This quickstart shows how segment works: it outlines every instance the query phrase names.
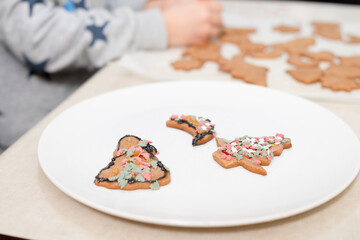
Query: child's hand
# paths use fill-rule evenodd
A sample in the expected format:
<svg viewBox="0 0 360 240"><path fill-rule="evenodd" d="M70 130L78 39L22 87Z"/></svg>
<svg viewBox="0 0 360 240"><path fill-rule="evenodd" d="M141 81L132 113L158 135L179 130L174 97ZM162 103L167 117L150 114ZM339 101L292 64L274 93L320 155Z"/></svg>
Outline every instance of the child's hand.
<svg viewBox="0 0 360 240"><path fill-rule="evenodd" d="M222 26L221 14L222 6L219 2L210 0L193 1L189 0L187 1L183 1L175 6L165 8L163 12L168 32L168 46L175 46L191 44L199 44L214 36L218 35Z"/></svg>

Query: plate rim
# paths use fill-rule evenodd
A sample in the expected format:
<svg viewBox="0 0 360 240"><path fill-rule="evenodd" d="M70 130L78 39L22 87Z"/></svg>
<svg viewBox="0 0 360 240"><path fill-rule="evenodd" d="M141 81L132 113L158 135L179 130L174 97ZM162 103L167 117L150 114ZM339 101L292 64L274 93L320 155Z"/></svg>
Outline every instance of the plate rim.
<svg viewBox="0 0 360 240"><path fill-rule="evenodd" d="M93 202L69 190L48 173L45 166L40 153L40 149L49 128L58 118L75 108L90 101L93 101L106 95L115 94L116 92L129 91L134 88L142 88L151 85L171 85L184 84L203 83L205 82L218 84L239 85L242 87L246 86L252 88L260 88L266 91L274 92L287 95L291 97L299 99L324 110L329 114L333 115L338 120L342 122L360 142L360 140L352 129L345 121L329 110L305 98L279 90L233 82L220 82L217 80L197 80L187 81L175 80L177 81L165 82L155 82L126 87L113 90L85 99L69 107L60 113L49 122L42 132L38 142L37 152L39 164L43 172L50 181L59 189L67 195L86 206L87 206L110 215L142 223L176 227L202 228L219 227L229 227L250 225L274 221L297 215L311 210L329 201L337 196L350 186L359 173L360 169L360 162L358 163L351 176L338 188L317 201L304 205L304 206L265 216L259 217L254 217L246 220L212 221L208 222L204 221L194 221L170 219L161 219L137 214L125 213L120 212Z"/></svg>

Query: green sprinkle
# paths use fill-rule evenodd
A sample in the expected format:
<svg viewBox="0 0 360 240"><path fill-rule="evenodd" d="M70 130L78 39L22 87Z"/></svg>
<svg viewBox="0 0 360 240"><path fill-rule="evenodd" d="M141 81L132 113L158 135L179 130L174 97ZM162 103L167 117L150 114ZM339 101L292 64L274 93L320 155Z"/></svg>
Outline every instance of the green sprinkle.
<svg viewBox="0 0 360 240"><path fill-rule="evenodd" d="M135 180L142 182L146 181L145 180L145 178L140 174L138 174L135 178Z"/></svg>
<svg viewBox="0 0 360 240"><path fill-rule="evenodd" d="M244 157L242 155L238 153L234 153L233 155L239 160L240 160Z"/></svg>
<svg viewBox="0 0 360 240"><path fill-rule="evenodd" d="M267 152L264 150L262 150L262 156L265 157L267 156Z"/></svg>
<svg viewBox="0 0 360 240"><path fill-rule="evenodd" d="M124 186L129 182L127 180L119 178L118 181L118 185L119 183L120 188L124 188Z"/></svg>
<svg viewBox="0 0 360 240"><path fill-rule="evenodd" d="M127 152L127 157L130 157L134 155L135 149L129 149Z"/></svg>
<svg viewBox="0 0 360 240"><path fill-rule="evenodd" d="M254 156L258 156L259 154L259 152L255 151L254 154Z"/></svg>
<svg viewBox="0 0 360 240"><path fill-rule="evenodd" d="M156 181L150 185L150 188L153 190L159 190L160 189L160 185L159 185L158 181Z"/></svg>
<svg viewBox="0 0 360 240"><path fill-rule="evenodd" d="M119 177L119 175L112 177L109 178L109 181L116 181Z"/></svg>
<svg viewBox="0 0 360 240"><path fill-rule="evenodd" d="M195 121L196 117L197 116L192 115L191 114L191 119L194 119Z"/></svg>
<svg viewBox="0 0 360 240"><path fill-rule="evenodd" d="M143 141L139 142L138 146L142 147L146 147L147 145L147 140L141 140Z"/></svg>
<svg viewBox="0 0 360 240"><path fill-rule="evenodd" d="M141 173L142 171L139 166L138 168L134 163L134 166L132 170L132 172L137 173Z"/></svg>
<svg viewBox="0 0 360 240"><path fill-rule="evenodd" d="M153 160L154 161L150 162L150 164L153 168L157 168L157 161Z"/></svg>
<svg viewBox="0 0 360 240"><path fill-rule="evenodd" d="M289 142L289 141L290 140L285 138L280 141L281 144Z"/></svg>
<svg viewBox="0 0 360 240"><path fill-rule="evenodd" d="M144 168L141 172L142 173L151 171L150 170L150 168Z"/></svg>
<svg viewBox="0 0 360 240"><path fill-rule="evenodd" d="M127 180L131 178L132 176L132 175L129 171L124 177L124 179L128 179Z"/></svg>

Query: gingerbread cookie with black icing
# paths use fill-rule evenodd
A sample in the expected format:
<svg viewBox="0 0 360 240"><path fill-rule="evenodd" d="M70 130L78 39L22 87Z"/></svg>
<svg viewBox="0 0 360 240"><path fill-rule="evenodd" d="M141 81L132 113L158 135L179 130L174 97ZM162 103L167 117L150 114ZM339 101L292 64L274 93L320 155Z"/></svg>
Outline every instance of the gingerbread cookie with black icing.
<svg viewBox="0 0 360 240"><path fill-rule="evenodd" d="M110 163L97 174L94 181L95 185L111 189L131 190L140 189L149 189L158 190L162 186L170 183L170 171L155 155L159 154L159 152L151 143L151 141L145 140L133 135L126 135L120 139L114 152Z"/></svg>
<svg viewBox="0 0 360 240"><path fill-rule="evenodd" d="M285 138L283 134L278 133L274 136L256 137L244 136L231 141L221 138L216 139L218 150L213 153L213 157L215 161L225 168L231 168L241 166L251 172L262 175L267 175L266 170L261 166L268 166L275 156L280 156L283 150L291 147L292 146L290 138Z"/></svg>
<svg viewBox="0 0 360 240"><path fill-rule="evenodd" d="M167 120L166 125L169 127L176 128L187 132L192 135L193 135L193 139L192 144L194 146L203 144L211 140L215 136L215 129L214 131L215 126L216 125L212 124L210 119L206 119L202 117L198 117L193 115L182 115L180 116L176 115L172 115L168 121Z"/></svg>

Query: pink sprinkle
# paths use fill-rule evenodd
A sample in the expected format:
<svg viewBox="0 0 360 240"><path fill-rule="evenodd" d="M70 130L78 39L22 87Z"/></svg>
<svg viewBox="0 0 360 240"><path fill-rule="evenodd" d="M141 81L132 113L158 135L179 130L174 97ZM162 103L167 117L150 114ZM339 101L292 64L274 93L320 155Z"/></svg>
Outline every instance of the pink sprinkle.
<svg viewBox="0 0 360 240"><path fill-rule="evenodd" d="M144 151L139 155L143 156L147 161L150 157L150 154Z"/></svg>
<svg viewBox="0 0 360 240"><path fill-rule="evenodd" d="M120 156L124 151L124 149L119 149L118 153L117 151L117 156Z"/></svg>
<svg viewBox="0 0 360 240"><path fill-rule="evenodd" d="M126 158L122 160L121 165L124 165L130 160Z"/></svg>
<svg viewBox="0 0 360 240"><path fill-rule="evenodd" d="M178 118L178 115L172 115L171 118L173 119Z"/></svg>
<svg viewBox="0 0 360 240"><path fill-rule="evenodd" d="M272 159L271 155L268 155L267 158L268 160L272 160Z"/></svg>
<svg viewBox="0 0 360 240"><path fill-rule="evenodd" d="M153 142L148 140L147 139L147 144L151 144Z"/></svg>
<svg viewBox="0 0 360 240"><path fill-rule="evenodd" d="M151 180L150 172L145 172L141 173L141 174L145 179L149 181L150 180Z"/></svg>
<svg viewBox="0 0 360 240"><path fill-rule="evenodd" d="M242 155L245 155L246 153L245 149L242 153Z"/></svg>
<svg viewBox="0 0 360 240"><path fill-rule="evenodd" d="M239 151L240 147L241 146L236 146L236 150Z"/></svg>
<svg viewBox="0 0 360 240"><path fill-rule="evenodd" d="M275 139L275 143L279 143L280 141L281 140Z"/></svg>
<svg viewBox="0 0 360 240"><path fill-rule="evenodd" d="M275 136L279 137L284 138L284 134L279 133L278 132Z"/></svg>
<svg viewBox="0 0 360 240"><path fill-rule="evenodd" d="M230 161L232 158L232 156L228 155L226 156L226 160Z"/></svg>
<svg viewBox="0 0 360 240"><path fill-rule="evenodd" d="M271 147L270 150L275 151L277 149L275 147Z"/></svg>
<svg viewBox="0 0 360 240"><path fill-rule="evenodd" d="M139 163L145 166L150 167L150 164L146 162L143 162L141 158L139 157L134 157L134 160L138 161Z"/></svg>
<svg viewBox="0 0 360 240"><path fill-rule="evenodd" d="M158 151L155 153L156 155L160 154L160 151ZM144 156L144 158L145 158L145 157Z"/></svg>
<svg viewBox="0 0 360 240"><path fill-rule="evenodd" d="M135 149L135 146L132 146L128 149L132 150Z"/></svg>
<svg viewBox="0 0 360 240"><path fill-rule="evenodd" d="M255 164L260 165L261 163L261 161L256 159L254 161Z"/></svg>
<svg viewBox="0 0 360 240"><path fill-rule="evenodd" d="M147 168L147 167L143 165L139 165L140 169L142 170L146 168Z"/></svg>
<svg viewBox="0 0 360 240"><path fill-rule="evenodd" d="M182 114L180 117L181 119L185 119L185 115Z"/></svg>
<svg viewBox="0 0 360 240"><path fill-rule="evenodd" d="M210 126L215 127L215 124L211 124Z"/></svg>
<svg viewBox="0 0 360 240"><path fill-rule="evenodd" d="M207 123L205 122L201 122L200 125L201 126L205 125Z"/></svg>
<svg viewBox="0 0 360 240"><path fill-rule="evenodd" d="M143 151L142 147L138 146L140 147L136 147L135 150L139 152L139 155L142 151L143 153Z"/></svg>
<svg viewBox="0 0 360 240"><path fill-rule="evenodd" d="M244 147L246 148L250 148L252 146L248 144Z"/></svg>
<svg viewBox="0 0 360 240"><path fill-rule="evenodd" d="M227 157L227 155L223 154L221 156L222 159L226 159Z"/></svg>
<svg viewBox="0 0 360 240"><path fill-rule="evenodd" d="M216 137L216 133L213 133L213 136Z"/></svg>
<svg viewBox="0 0 360 240"><path fill-rule="evenodd" d="M226 144L225 145L226 148L231 150L232 149L232 145L228 143Z"/></svg>

